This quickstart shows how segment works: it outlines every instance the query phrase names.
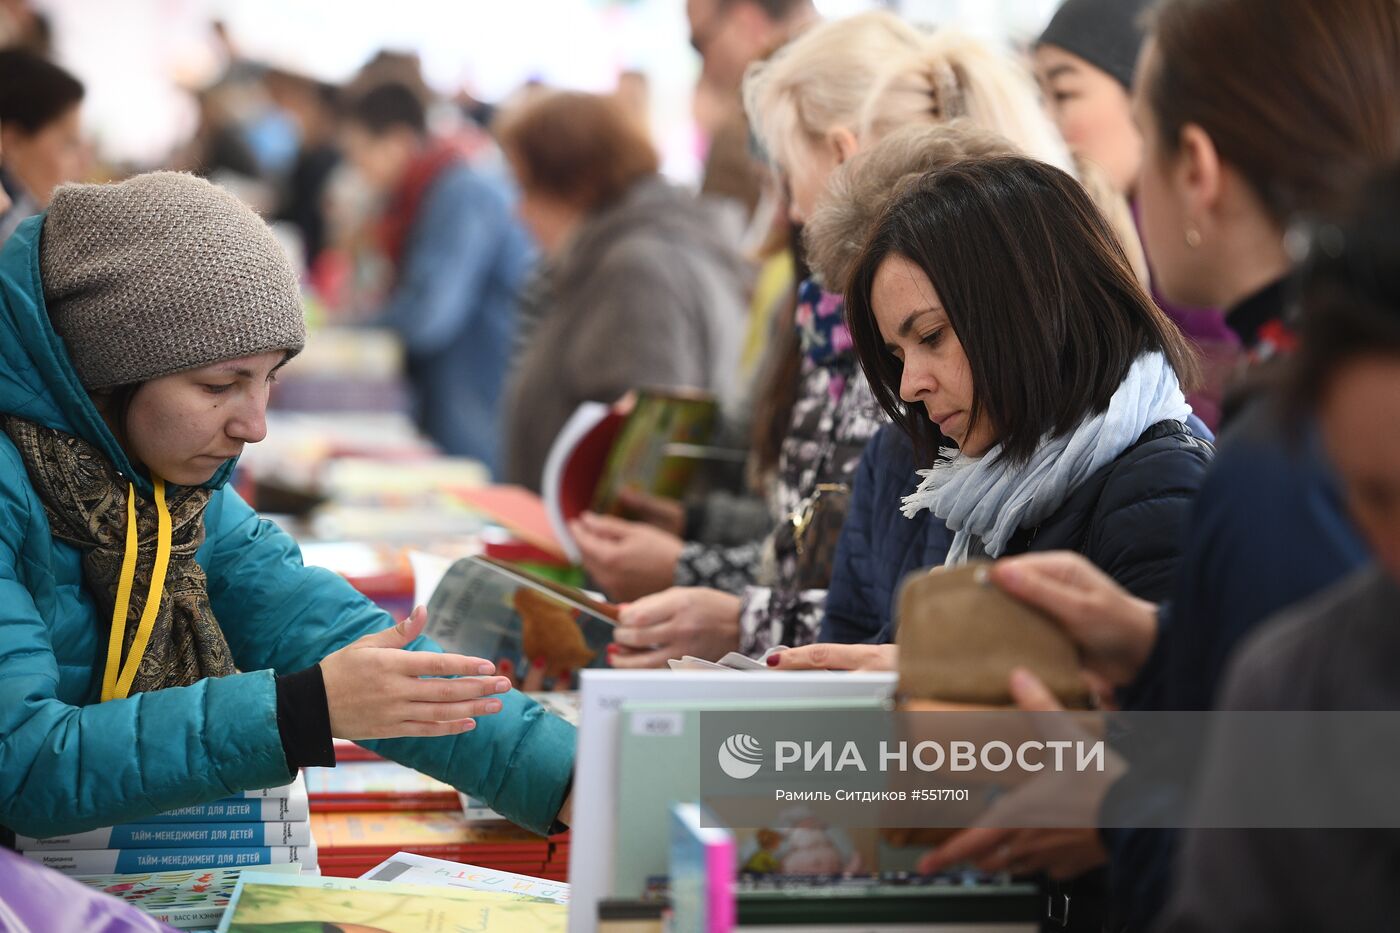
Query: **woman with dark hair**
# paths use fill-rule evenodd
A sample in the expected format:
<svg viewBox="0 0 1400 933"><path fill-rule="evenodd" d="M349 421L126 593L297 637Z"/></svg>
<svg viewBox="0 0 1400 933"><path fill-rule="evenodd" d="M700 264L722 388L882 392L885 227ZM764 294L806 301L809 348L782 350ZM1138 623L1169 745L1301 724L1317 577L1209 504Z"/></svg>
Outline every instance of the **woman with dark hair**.
<svg viewBox="0 0 1400 933"><path fill-rule="evenodd" d="M1179 334L1138 284L1116 239L1080 184L1066 174L1034 159L1003 157L960 163L929 175L890 207L875 229L848 286L848 315L858 356L881 406L914 442L924 481L904 502L907 515L928 508L954 532L945 564L1057 546L1077 549L1130 589L1145 596L1164 593L1176 568L1176 534L1212 450L1183 424L1190 413L1180 386L1193 372L1192 356ZM949 441L957 455L939 459Z"/></svg>
<svg viewBox="0 0 1400 933"><path fill-rule="evenodd" d="M8 210L0 211L0 245L5 241L21 221L46 209L56 186L79 178L84 154L80 130L80 106L84 96L84 86L67 71L32 52L16 48L0 50L0 172L0 183L12 204Z"/></svg>

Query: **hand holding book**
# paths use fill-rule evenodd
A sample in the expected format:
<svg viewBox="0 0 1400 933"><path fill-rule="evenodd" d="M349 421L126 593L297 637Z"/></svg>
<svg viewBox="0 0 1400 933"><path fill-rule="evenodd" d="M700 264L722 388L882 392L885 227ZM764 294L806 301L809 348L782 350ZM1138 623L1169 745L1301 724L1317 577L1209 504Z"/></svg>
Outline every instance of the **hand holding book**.
<svg viewBox="0 0 1400 933"><path fill-rule="evenodd" d="M475 717L498 712L502 703L493 695L508 692L511 683L504 677L493 677L495 664L472 656L403 650L422 633L427 621L426 611L420 606L407 619L388 629L368 635L326 657L321 663L332 733L337 738L364 739L458 734L475 728Z"/></svg>

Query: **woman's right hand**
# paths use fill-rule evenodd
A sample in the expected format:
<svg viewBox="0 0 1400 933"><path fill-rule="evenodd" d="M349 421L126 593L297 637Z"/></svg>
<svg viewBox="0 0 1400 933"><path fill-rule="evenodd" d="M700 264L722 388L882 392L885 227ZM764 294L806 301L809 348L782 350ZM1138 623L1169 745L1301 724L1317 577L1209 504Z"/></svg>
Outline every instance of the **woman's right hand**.
<svg viewBox="0 0 1400 933"><path fill-rule="evenodd" d="M998 560L990 567L989 579L1004 591L1051 616L1080 648L1084 666L1116 687L1130 683L1145 665L1157 639L1157 605L1134 596L1082 555L1066 550L1025 554Z"/></svg>
<svg viewBox="0 0 1400 933"><path fill-rule="evenodd" d="M474 729L476 717L500 711L502 702L493 695L510 691L509 679L489 676L496 672L490 661L455 654L403 650L424 631L427 610L420 606L406 619L387 629L364 636L320 661L326 692L332 736L351 740L454 735Z"/></svg>

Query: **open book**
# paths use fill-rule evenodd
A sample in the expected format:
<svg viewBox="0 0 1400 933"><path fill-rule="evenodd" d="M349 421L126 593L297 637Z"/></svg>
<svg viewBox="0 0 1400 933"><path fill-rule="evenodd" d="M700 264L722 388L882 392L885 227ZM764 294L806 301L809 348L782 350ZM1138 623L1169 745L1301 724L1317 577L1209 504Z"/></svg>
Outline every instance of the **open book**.
<svg viewBox="0 0 1400 933"><path fill-rule="evenodd" d="M612 641L619 608L596 599L581 590L551 581L488 557L476 556L456 561L443 576L428 604L428 622L425 634L449 650L495 662L508 661L522 674L535 664L543 664L545 676L559 678L585 667L606 667L606 648Z"/></svg>
<svg viewBox="0 0 1400 933"><path fill-rule="evenodd" d="M733 454L707 446L718 423L718 403L706 393L682 390L640 390L627 414L597 402L586 402L578 408L556 437L548 455L541 487L552 528L574 564L582 561L566 525L585 510L622 516L618 498L621 491L628 488L660 498L679 499L684 495L700 462Z"/></svg>

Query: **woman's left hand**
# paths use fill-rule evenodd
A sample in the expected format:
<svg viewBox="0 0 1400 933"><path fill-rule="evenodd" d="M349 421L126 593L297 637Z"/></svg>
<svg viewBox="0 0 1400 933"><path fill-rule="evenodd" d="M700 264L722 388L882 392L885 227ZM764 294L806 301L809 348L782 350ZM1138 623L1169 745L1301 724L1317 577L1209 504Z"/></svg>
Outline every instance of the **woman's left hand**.
<svg viewBox="0 0 1400 933"><path fill-rule="evenodd" d="M768 666L778 670L834 670L857 671L892 671L898 668L898 647L893 644L874 645L870 644L817 643L811 645L774 652L768 656Z"/></svg>
<svg viewBox="0 0 1400 933"><path fill-rule="evenodd" d="M569 530L580 550L585 571L613 601L635 600L664 590L672 585L683 543L678 537L649 524L586 512L569 524Z"/></svg>
<svg viewBox="0 0 1400 933"><path fill-rule="evenodd" d="M617 668L652 668L665 666L667 660L690 655L713 661L738 648L740 627L739 623L742 601L738 596L711 589L673 587L623 606L614 636L615 649L609 651L610 663Z"/></svg>

